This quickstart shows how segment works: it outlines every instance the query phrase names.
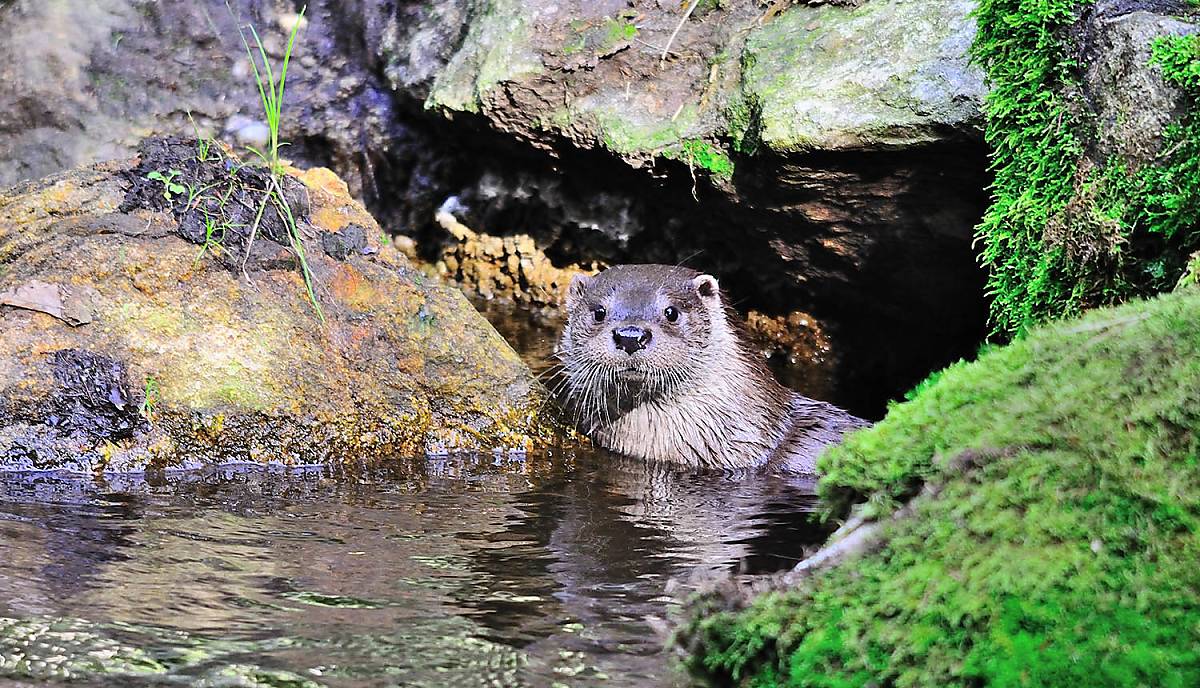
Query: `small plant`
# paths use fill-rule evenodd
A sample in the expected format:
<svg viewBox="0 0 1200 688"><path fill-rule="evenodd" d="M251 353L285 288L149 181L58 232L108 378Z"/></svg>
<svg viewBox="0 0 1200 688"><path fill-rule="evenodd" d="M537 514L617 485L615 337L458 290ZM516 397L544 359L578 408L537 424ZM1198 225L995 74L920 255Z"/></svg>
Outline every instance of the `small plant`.
<svg viewBox="0 0 1200 688"><path fill-rule="evenodd" d="M159 382L153 376L147 376L145 383L143 400L139 408L139 412L148 422L152 422L155 410L160 400Z"/></svg>
<svg viewBox="0 0 1200 688"><path fill-rule="evenodd" d="M192 126L197 143L197 161L202 163L208 161L213 143L213 139L202 135L197 124L189 111L188 118Z"/></svg>
<svg viewBox="0 0 1200 688"><path fill-rule="evenodd" d="M228 230L237 225L232 225L227 222L218 223L213 217L206 215L205 220L205 239L200 251L194 260L194 264L199 262L207 252L219 253L223 253L225 250L223 243Z"/></svg>
<svg viewBox="0 0 1200 688"><path fill-rule="evenodd" d="M173 181L177 177L183 173L179 170L171 169L165 175L161 172L156 170L151 172L146 175L147 179L163 182L164 187L163 196L168 201L172 201L174 196L181 195L187 191L184 186Z"/></svg>
<svg viewBox="0 0 1200 688"><path fill-rule="evenodd" d="M288 39L287 45L277 75L272 65L263 44L254 26L248 26L258 52L258 60L243 32L241 37L250 61L260 96L261 103L270 134L267 148L264 152L251 147L246 147L262 160L271 173L271 186L265 193L250 232L243 263L243 271L264 212L268 204L272 204L287 226L291 245L300 265L308 297L322 323L325 321L323 310L316 298L313 277L305 255L299 230L282 188L281 179L284 172L284 166L279 156L279 150L284 144L279 137L288 68L299 30L304 21L306 6L300 10Z"/></svg>
<svg viewBox="0 0 1200 688"><path fill-rule="evenodd" d="M316 298L312 273L306 259L299 230L292 212L289 206L281 193L275 193L274 198L277 209L285 220L288 230L293 250L297 257L303 276L308 297L316 312L320 321L324 323L325 319L321 305Z"/></svg>
<svg viewBox="0 0 1200 688"><path fill-rule="evenodd" d="M287 73L297 34L304 19L306 6L300 12L288 40L278 75L275 74L264 46L253 25L249 26L261 61L261 68L243 32L241 37L249 58L260 96L261 103L270 134L267 150L263 151L247 147L264 161L274 174L278 175L283 171L279 156L279 150L282 144L279 136Z"/></svg>

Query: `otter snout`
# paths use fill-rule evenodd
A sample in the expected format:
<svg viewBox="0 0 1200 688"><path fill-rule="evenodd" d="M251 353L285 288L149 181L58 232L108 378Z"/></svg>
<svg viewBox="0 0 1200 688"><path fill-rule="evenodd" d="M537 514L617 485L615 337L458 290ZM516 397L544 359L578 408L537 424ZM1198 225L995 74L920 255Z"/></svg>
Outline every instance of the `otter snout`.
<svg viewBox="0 0 1200 688"><path fill-rule="evenodd" d="M645 349L652 338L652 333L647 329L635 326L625 326L612 330L614 342L617 348L631 355L637 351Z"/></svg>

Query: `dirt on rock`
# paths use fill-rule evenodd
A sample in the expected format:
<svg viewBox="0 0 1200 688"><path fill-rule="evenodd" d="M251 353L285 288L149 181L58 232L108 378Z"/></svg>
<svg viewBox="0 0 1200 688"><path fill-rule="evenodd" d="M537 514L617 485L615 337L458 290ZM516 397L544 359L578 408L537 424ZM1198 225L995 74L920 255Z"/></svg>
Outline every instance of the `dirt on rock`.
<svg viewBox="0 0 1200 688"><path fill-rule="evenodd" d="M130 388L128 370L124 363L104 355L81 349L65 349L52 353L51 361L54 377L60 386L56 396L54 407L46 419L47 425L95 440L119 441L132 437L135 429L144 425L139 406Z"/></svg>
<svg viewBox="0 0 1200 688"><path fill-rule="evenodd" d="M178 223L176 234L189 242L201 246L229 269L240 269L249 262L274 259L281 247L295 247L295 226L304 224L310 216L308 194L302 183L287 175L276 179L265 165L245 163L217 141L178 137L156 137L147 140L139 147L137 164L120 175L130 184L119 209L126 213L141 209L171 213ZM276 199L283 197L287 205L286 212ZM256 239L263 239L276 245L256 244Z"/></svg>

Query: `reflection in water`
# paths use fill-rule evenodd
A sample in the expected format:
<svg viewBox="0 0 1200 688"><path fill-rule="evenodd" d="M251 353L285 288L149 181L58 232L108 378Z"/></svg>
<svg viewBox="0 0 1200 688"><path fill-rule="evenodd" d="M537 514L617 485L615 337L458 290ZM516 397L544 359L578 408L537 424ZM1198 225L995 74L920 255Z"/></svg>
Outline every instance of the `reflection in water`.
<svg viewBox="0 0 1200 688"><path fill-rule="evenodd" d="M518 460L488 456L393 462L387 468L319 469L281 473L251 469L123 478L95 484L46 476L0 479L0 679L59 680L83 676L89 685L300 685L355 686L594 685L617 686L669 685L674 677L646 618L668 615L667 582L743 566L762 572L786 568L824 534L807 522L812 487L763 476L726 476L688 472L600 454L578 453Z"/></svg>

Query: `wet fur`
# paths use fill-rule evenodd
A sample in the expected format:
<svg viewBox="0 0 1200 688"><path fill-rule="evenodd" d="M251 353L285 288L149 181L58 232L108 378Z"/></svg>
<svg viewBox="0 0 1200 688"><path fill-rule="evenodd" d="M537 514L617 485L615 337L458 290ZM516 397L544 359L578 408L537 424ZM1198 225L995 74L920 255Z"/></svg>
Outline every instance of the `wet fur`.
<svg viewBox="0 0 1200 688"><path fill-rule="evenodd" d="M824 447L839 441L844 433L867 424L832 405L801 396L779 385L758 355L746 347L739 317L730 309L714 278L686 268L656 265L616 266L593 278L580 277L573 281L568 299L568 321L560 341L561 379L556 389L579 428L602 446L634 457L674 462L696 467L738 469L766 466L790 472L814 474L816 459ZM612 328L629 323L652 330L651 345L631 356L611 345ZM678 322L669 322L662 312L669 305L681 312ZM593 313L602 306L608 314L603 322L596 322Z"/></svg>

